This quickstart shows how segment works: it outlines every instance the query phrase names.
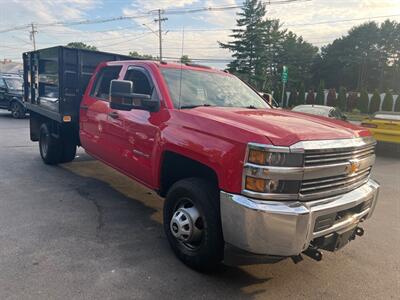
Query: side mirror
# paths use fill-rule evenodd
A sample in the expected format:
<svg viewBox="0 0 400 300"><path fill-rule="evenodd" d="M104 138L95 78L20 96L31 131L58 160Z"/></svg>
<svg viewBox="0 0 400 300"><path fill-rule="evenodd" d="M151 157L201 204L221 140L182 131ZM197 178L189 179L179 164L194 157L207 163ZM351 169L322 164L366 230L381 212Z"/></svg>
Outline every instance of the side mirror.
<svg viewBox="0 0 400 300"><path fill-rule="evenodd" d="M113 109L128 111L135 109L139 109L151 111L151 112L159 110L159 101L151 100L151 96L146 94L141 94L133 93L133 85L132 81L124 80L112 80L110 84L110 107Z"/></svg>

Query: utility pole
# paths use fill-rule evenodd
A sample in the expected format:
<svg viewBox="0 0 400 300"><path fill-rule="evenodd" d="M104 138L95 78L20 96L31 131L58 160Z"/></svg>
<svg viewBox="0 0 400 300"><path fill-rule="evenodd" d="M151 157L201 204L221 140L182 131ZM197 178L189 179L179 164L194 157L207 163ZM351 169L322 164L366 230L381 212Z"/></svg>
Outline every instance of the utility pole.
<svg viewBox="0 0 400 300"><path fill-rule="evenodd" d="M39 32L37 31L35 26L32 22L31 24L30 39L32 40L33 44L33 49L36 50L36 45L35 34Z"/></svg>
<svg viewBox="0 0 400 300"><path fill-rule="evenodd" d="M159 28L158 32L159 36L159 60L162 61L162 24L160 24L164 21L168 20L168 18L161 18L162 10L160 9L158 9L158 19L153 20L156 22L158 22Z"/></svg>

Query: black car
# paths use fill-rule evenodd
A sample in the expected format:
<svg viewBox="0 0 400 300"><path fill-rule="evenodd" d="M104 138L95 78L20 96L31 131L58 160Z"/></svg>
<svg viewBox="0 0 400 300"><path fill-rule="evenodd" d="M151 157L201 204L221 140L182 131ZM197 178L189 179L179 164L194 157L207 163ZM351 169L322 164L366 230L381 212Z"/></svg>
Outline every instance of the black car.
<svg viewBox="0 0 400 300"><path fill-rule="evenodd" d="M23 80L21 76L14 74L0 74L0 108L9 110L14 118L24 118L26 114L26 109L25 104L23 100Z"/></svg>
<svg viewBox="0 0 400 300"><path fill-rule="evenodd" d="M346 116L343 114L339 108L329 106L317 105L299 105L292 108L292 111L306 113L322 116L342 120L347 120Z"/></svg>

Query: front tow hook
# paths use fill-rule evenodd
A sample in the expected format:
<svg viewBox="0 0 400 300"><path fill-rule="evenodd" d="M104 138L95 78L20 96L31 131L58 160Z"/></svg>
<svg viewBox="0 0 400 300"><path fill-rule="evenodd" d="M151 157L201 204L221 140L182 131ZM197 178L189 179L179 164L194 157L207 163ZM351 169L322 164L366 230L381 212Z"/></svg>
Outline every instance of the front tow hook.
<svg viewBox="0 0 400 300"><path fill-rule="evenodd" d="M317 261L321 261L322 259L322 253L314 247L311 246L303 252L305 255Z"/></svg>

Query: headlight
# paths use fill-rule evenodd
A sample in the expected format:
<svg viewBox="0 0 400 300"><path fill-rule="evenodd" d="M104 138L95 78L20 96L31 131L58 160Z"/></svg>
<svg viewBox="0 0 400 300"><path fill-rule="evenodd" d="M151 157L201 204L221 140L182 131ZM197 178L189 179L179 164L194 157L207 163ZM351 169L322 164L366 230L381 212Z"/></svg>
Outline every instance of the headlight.
<svg viewBox="0 0 400 300"><path fill-rule="evenodd" d="M252 146L250 144L249 148L247 160L250 163L260 165L274 166L291 167L299 167L303 166L303 154L299 153L287 153L271 151L268 151L268 149L263 150L259 149L251 148Z"/></svg>
<svg viewBox="0 0 400 300"><path fill-rule="evenodd" d="M288 194L293 195L299 193L301 182L300 180L293 180L284 172L295 172L295 170L285 169L291 167L303 167L304 163L303 153L291 153L288 147L277 147L266 145L254 144L250 143L248 146L245 169L243 187L245 191L267 194ZM276 174L282 174L282 178L278 177ZM271 199L273 199L274 195L270 195ZM277 170L282 167L282 171ZM271 176L272 172L276 173Z"/></svg>

